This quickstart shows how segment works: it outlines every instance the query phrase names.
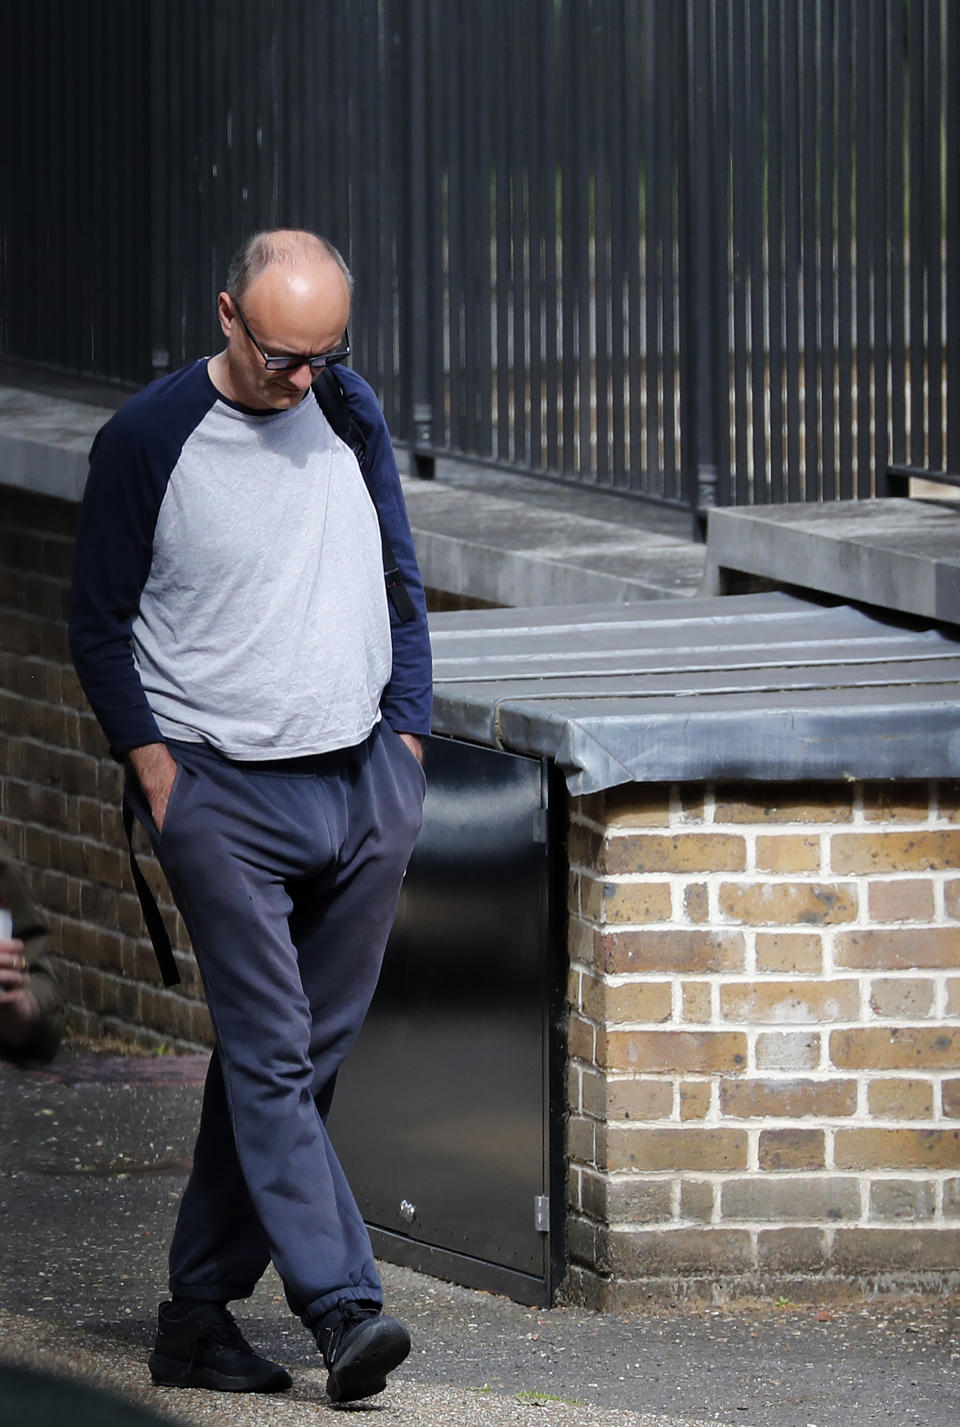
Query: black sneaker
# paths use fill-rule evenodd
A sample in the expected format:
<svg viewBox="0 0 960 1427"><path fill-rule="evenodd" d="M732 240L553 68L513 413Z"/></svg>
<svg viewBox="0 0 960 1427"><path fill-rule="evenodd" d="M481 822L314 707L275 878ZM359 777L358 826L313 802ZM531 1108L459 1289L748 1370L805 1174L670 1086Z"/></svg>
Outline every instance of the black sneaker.
<svg viewBox="0 0 960 1427"><path fill-rule="evenodd" d="M273 1392L288 1389L293 1381L282 1367L256 1354L247 1342L231 1314L220 1303L198 1302L187 1309L174 1310L172 1302L160 1304L155 1345L148 1362L153 1382L161 1386L206 1388L234 1392Z"/></svg>
<svg viewBox="0 0 960 1427"><path fill-rule="evenodd" d="M326 1391L331 1402L346 1402L374 1395L385 1389L387 1374L406 1358L410 1349L409 1333L398 1320L381 1312L380 1306L343 1299L322 1318L315 1334L329 1372Z"/></svg>

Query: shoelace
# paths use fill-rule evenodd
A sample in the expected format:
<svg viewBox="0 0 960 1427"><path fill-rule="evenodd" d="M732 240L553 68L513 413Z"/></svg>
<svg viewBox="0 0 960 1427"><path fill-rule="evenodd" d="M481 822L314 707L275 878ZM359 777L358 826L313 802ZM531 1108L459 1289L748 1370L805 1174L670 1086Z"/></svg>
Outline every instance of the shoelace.
<svg viewBox="0 0 960 1427"><path fill-rule="evenodd" d="M379 1316L380 1309L364 1307L355 1300L344 1300L336 1305L339 1315L339 1320L333 1327L321 1329L321 1349L328 1366L332 1365L337 1355L343 1337L358 1324Z"/></svg>
<svg viewBox="0 0 960 1427"><path fill-rule="evenodd" d="M193 1365L204 1347L210 1343L227 1346L246 1356L255 1356L254 1352L243 1336L242 1332L234 1319L228 1310L223 1310L223 1316L203 1324L198 1334L194 1349L192 1364Z"/></svg>

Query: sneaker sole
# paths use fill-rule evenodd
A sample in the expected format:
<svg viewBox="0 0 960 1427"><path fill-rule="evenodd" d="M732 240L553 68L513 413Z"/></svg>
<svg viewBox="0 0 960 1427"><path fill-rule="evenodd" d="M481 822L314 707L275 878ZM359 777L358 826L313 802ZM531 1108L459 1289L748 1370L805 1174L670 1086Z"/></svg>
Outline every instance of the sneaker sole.
<svg viewBox="0 0 960 1427"><path fill-rule="evenodd" d="M276 1365L271 1364L256 1375L239 1377L220 1373L213 1369L194 1366L177 1359L167 1358L151 1352L148 1365L154 1385L181 1388L200 1388L228 1392L276 1392L288 1389L292 1384L292 1380L285 1370Z"/></svg>
<svg viewBox="0 0 960 1427"><path fill-rule="evenodd" d="M410 1339L405 1329L398 1323L375 1319L359 1333L330 1371L326 1387L327 1394L331 1402L347 1402L375 1395L385 1389L387 1374L398 1366L407 1356L410 1350Z"/></svg>

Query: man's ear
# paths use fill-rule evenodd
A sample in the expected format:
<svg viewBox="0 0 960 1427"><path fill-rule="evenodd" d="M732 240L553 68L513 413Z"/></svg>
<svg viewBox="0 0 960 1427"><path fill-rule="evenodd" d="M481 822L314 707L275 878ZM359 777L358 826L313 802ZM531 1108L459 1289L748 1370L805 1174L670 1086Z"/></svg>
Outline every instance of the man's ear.
<svg viewBox="0 0 960 1427"><path fill-rule="evenodd" d="M218 296L218 317L223 334L229 339L236 316L235 308L229 295L226 291L221 291Z"/></svg>

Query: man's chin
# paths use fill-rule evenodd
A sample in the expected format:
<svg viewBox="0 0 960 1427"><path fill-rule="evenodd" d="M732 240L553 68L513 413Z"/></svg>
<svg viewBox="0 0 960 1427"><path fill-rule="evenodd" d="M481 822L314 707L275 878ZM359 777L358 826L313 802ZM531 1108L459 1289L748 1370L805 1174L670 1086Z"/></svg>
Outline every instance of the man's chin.
<svg viewBox="0 0 960 1427"><path fill-rule="evenodd" d="M273 408L280 410L287 409L298 404L303 399L305 392L298 388L288 390L284 389L272 390L266 398Z"/></svg>

